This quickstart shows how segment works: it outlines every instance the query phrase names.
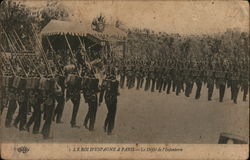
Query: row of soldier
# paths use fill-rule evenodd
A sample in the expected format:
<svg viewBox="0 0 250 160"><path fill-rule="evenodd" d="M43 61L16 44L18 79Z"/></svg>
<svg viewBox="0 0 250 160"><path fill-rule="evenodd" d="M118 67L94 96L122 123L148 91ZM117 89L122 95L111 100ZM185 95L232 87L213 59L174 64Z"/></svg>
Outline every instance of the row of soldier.
<svg viewBox="0 0 250 160"><path fill-rule="evenodd" d="M197 59L181 59L178 57L171 57L167 59L159 59L153 60L150 58L145 59L140 57L136 58L114 59L109 61L107 67L117 67L117 72L120 76L120 87L123 88L126 80L126 85L129 89L135 87L137 89L144 88L145 92L150 89L153 93L155 89L161 92L166 90L166 93L169 94L172 86L172 91L175 91L177 96L181 91L185 91L185 96L189 97L192 91L193 85L196 84L197 88L195 96L196 99L199 99L201 94L202 84L206 84L208 89L208 101L212 100L212 95L215 87L219 89L219 101L222 103L226 87L231 88L231 98L236 104L238 95L240 88L243 92L243 101L245 101L248 93L249 83L248 60L246 59L239 61L235 61L228 59L211 58Z"/></svg>
<svg viewBox="0 0 250 160"><path fill-rule="evenodd" d="M83 94L84 99L89 107L84 120L83 124L89 131L93 131L95 122L97 109L104 99L107 106L108 113L104 125L104 131L110 135L114 127L114 124L116 112L117 96L119 95L118 88L119 83L116 78L114 71L106 73L106 77L100 83L91 69L86 68L79 74L77 74L76 67L70 63L64 67L62 75L57 72L50 73L46 67L46 63L34 58L32 63L25 63L24 61L32 58L28 57L12 57L7 60L6 59L2 61L3 73L3 83L0 90L6 94L8 103L4 104L8 108L6 116L5 125L7 127L11 127L14 114L16 111L18 105L19 107L18 115L14 119L13 125L21 131L25 130L29 131L32 124L33 124L33 134L38 134L40 129L42 114L44 122L41 132L44 138L50 138L50 127L53 120L57 123L62 123L61 119L66 101L70 100L73 104L73 109L70 123L72 128L79 128L80 126L76 125L76 120L80 104L81 94ZM32 107L33 111L31 116L27 121L27 116ZM18 63L12 63L18 59ZM24 66L30 69L26 70ZM18 66L13 67L14 64ZM1 113L3 109L1 108Z"/></svg>

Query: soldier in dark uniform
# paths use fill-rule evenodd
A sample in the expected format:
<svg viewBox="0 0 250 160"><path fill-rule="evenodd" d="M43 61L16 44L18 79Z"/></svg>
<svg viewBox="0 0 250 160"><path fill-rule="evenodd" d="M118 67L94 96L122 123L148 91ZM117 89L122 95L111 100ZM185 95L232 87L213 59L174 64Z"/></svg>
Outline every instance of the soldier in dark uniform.
<svg viewBox="0 0 250 160"><path fill-rule="evenodd" d="M71 71L66 71L68 70L67 67L65 67L66 73L65 75L67 76L66 81L67 88L66 93L66 101L68 101L70 99L73 104L73 109L70 123L72 128L80 128L80 126L76 125L76 119L79 108L80 102L81 95L80 97L81 91L81 86L82 78L80 76L76 75L76 68L72 68L74 69Z"/></svg>
<svg viewBox="0 0 250 160"><path fill-rule="evenodd" d="M11 127L11 123L13 118L13 114L15 113L17 107L16 94L17 96L16 89L12 87L11 86L8 92L8 110L6 115L5 126L6 127L8 128Z"/></svg>
<svg viewBox="0 0 250 160"><path fill-rule="evenodd" d="M231 79L232 97L235 104L237 104L237 99L240 86L240 74L236 68L235 68L233 72L232 71Z"/></svg>
<svg viewBox="0 0 250 160"><path fill-rule="evenodd" d="M214 79L215 79L213 70L209 69L211 70L207 70L206 73L206 79L208 91L208 101L211 101L212 100L212 96L214 87Z"/></svg>
<svg viewBox="0 0 250 160"><path fill-rule="evenodd" d="M26 125L26 129L28 132L30 127L34 122L33 130L32 134L38 134L39 132L41 120L42 111L41 110L41 105L43 101L43 96L42 92L38 89L33 89L30 93L29 98L30 104L33 108L34 111L33 111L32 115Z"/></svg>
<svg viewBox="0 0 250 160"><path fill-rule="evenodd" d="M138 91L141 85L141 82L143 78L143 71L142 67L139 66L136 70L136 76L137 84L136 88Z"/></svg>
<svg viewBox="0 0 250 160"><path fill-rule="evenodd" d="M226 80L226 74L222 68L218 68L218 71L216 71L216 85L218 89L219 87L219 101L222 102L224 97L225 90Z"/></svg>
<svg viewBox="0 0 250 160"><path fill-rule="evenodd" d="M24 77L20 83L24 83L18 86L21 86L18 89L18 98L19 108L19 112L14 122L14 127L15 125L16 129L19 122L19 130L21 131L25 130L24 126L25 126L27 119L28 105L27 107L28 103L28 90L25 88L26 84L26 80Z"/></svg>
<svg viewBox="0 0 250 160"><path fill-rule="evenodd" d="M156 66L152 66L151 70L150 71L150 78L152 82L151 88L151 92L154 92L155 88L155 84L157 79L157 67Z"/></svg>
<svg viewBox="0 0 250 160"><path fill-rule="evenodd" d="M244 68L241 72L240 78L241 80L241 90L243 90L243 101L246 101L247 93L248 95L249 85L249 73L247 69L248 68Z"/></svg>
<svg viewBox="0 0 250 160"><path fill-rule="evenodd" d="M185 67L183 73L185 85L185 96L188 97L190 96L191 92L191 86L192 80L191 76L192 76L188 65L186 68Z"/></svg>
<svg viewBox="0 0 250 160"><path fill-rule="evenodd" d="M167 78L166 81L167 88L166 91L167 89L166 93L169 94L170 94L171 86L173 78L172 71L172 69L171 68L167 68L166 73L165 73Z"/></svg>
<svg viewBox="0 0 250 160"><path fill-rule="evenodd" d="M107 106L108 111L107 116L105 120L104 127L104 131L107 132L108 135L111 135L112 131L114 127L115 119L117 108L117 97L119 94L118 87L119 83L116 79L114 74L110 75L112 76L107 76L107 77L103 82L101 87L101 91L99 100L99 104L101 104L103 100L103 97L105 97L105 102Z"/></svg>
<svg viewBox="0 0 250 160"><path fill-rule="evenodd" d="M158 73L157 84L157 89L159 90L160 94L163 88L163 80L165 69L166 68L161 67L158 72L160 73Z"/></svg>
<svg viewBox="0 0 250 160"><path fill-rule="evenodd" d="M125 79L126 73L126 67L125 66L121 66L120 75L120 83L121 81L120 86L122 88L124 88Z"/></svg>
<svg viewBox="0 0 250 160"><path fill-rule="evenodd" d="M56 84L56 80L53 78L49 78L48 81L49 86L48 89L45 90L44 95L44 104L43 102L44 108L44 119L45 121L42 130L42 134L44 139L53 138L49 136L50 134L50 130L53 117L53 115L55 107L55 100Z"/></svg>
<svg viewBox="0 0 250 160"><path fill-rule="evenodd" d="M146 81L144 90L147 91L150 87L150 73L149 68L145 68L145 71Z"/></svg>
<svg viewBox="0 0 250 160"><path fill-rule="evenodd" d="M199 99L200 98L200 94L202 86L202 72L201 68L199 68L197 67L199 66L195 67L193 71L193 75L191 76L193 76L193 80L196 84L197 88L196 92L195 99Z"/></svg>
<svg viewBox="0 0 250 160"><path fill-rule="evenodd" d="M166 89L167 83L168 77L169 79L167 72L168 69L166 68L164 68L164 71L162 75L162 81L163 79L162 84L162 90L165 91Z"/></svg>
<svg viewBox="0 0 250 160"><path fill-rule="evenodd" d="M61 89L61 91L56 94L56 99L57 103L53 117L53 121L54 120L56 119L56 123L64 123L61 120L65 104L65 77L62 75L58 75L57 82L57 83Z"/></svg>
<svg viewBox="0 0 250 160"><path fill-rule="evenodd" d="M89 129L89 131L93 131L94 130L94 126L95 122L98 103L97 98L97 94L99 91L99 87L98 85L99 81L92 73L88 73L90 74L84 79L84 87L83 92L85 99L85 100L88 104L88 111L85 117L84 121L84 125L86 129Z"/></svg>
<svg viewBox="0 0 250 160"><path fill-rule="evenodd" d="M182 69L180 68L176 68L175 71L175 77L176 91L176 95L178 96L181 91L182 85L182 80L183 82L182 75Z"/></svg>

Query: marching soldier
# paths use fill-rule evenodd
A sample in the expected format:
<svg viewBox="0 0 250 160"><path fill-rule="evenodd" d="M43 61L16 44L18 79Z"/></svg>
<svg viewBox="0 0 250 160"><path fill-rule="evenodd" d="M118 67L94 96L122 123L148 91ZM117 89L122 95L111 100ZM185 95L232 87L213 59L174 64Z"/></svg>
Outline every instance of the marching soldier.
<svg viewBox="0 0 250 160"><path fill-rule="evenodd" d="M64 123L61 120L65 104L65 77L62 75L58 75L57 82L58 86L57 87L61 88L61 91L56 94L56 99L57 103L54 114L53 119L54 121L56 118L56 123Z"/></svg>
<svg viewBox="0 0 250 160"><path fill-rule="evenodd" d="M119 84L119 83L116 79L114 74L111 75L107 77L103 82L102 84L100 96L99 100L99 104L101 104L103 100L103 97L105 97L105 102L107 106L108 111L104 124L104 131L107 132L108 135L111 135L112 131L114 127L115 119L117 108L117 97L119 94L118 88Z"/></svg>
<svg viewBox="0 0 250 160"><path fill-rule="evenodd" d="M44 95L44 104L43 102L44 108L44 119L45 121L42 130L42 134L44 139L49 139L53 137L50 137L50 133L51 125L53 117L53 115L55 107L55 102L56 84L56 80L53 78L48 78L48 81L49 87L45 90Z"/></svg>
<svg viewBox="0 0 250 160"><path fill-rule="evenodd" d="M13 114L15 113L17 107L16 94L17 96L16 89L12 87L11 86L8 92L8 110L6 115L5 126L7 128L11 127L11 123L13 118Z"/></svg>
<svg viewBox="0 0 250 160"><path fill-rule="evenodd" d="M30 91L29 98L30 104L33 108L34 110L31 117L30 118L26 125L26 129L29 133L29 130L30 126L34 123L33 129L32 133L34 134L38 134L39 132L41 120L42 111L41 110L41 105L43 101L43 96L42 92L38 89L32 89L34 90Z"/></svg>
<svg viewBox="0 0 250 160"><path fill-rule="evenodd" d="M160 94L163 88L163 80L165 69L166 68L162 68L157 72L159 72L158 75L157 84L157 88L159 91Z"/></svg>
<svg viewBox="0 0 250 160"><path fill-rule="evenodd" d="M188 97L190 96L191 92L191 86L192 80L191 76L192 76L189 68L187 67L185 68L184 69L183 73L185 85L185 96Z"/></svg>
<svg viewBox="0 0 250 160"><path fill-rule="evenodd" d="M222 68L220 70L220 67L218 71L216 71L216 85L218 89L219 87L219 101L222 102L224 97L225 90L226 80L226 74Z"/></svg>
<svg viewBox="0 0 250 160"><path fill-rule="evenodd" d="M237 70L236 67L234 71L232 74L231 79L232 97L235 104L237 104L237 99L240 86L240 74Z"/></svg>
<svg viewBox="0 0 250 160"><path fill-rule="evenodd" d="M245 69L243 69L240 76L242 77L240 77L241 81L241 90L243 90L243 101L246 101L247 93L248 95L249 85L249 73L246 67Z"/></svg>
<svg viewBox="0 0 250 160"><path fill-rule="evenodd" d="M157 78L157 70L156 66L152 66L150 69L150 78L152 82L151 88L151 92L154 92L156 80Z"/></svg>
<svg viewBox="0 0 250 160"><path fill-rule="evenodd" d="M178 96L181 91L182 85L182 70L180 68L176 68L175 72L175 76L176 90L176 95Z"/></svg>
<svg viewBox="0 0 250 160"><path fill-rule="evenodd" d="M214 87L214 82L215 76L214 78L214 73L211 69L207 71L206 72L206 79L208 91L208 101L211 101L212 100L212 96Z"/></svg>
<svg viewBox="0 0 250 160"><path fill-rule="evenodd" d="M19 112L14 122L14 125L17 129L18 127L18 122L19 124L19 129L20 131L24 131L25 129L24 127L26 123L27 119L28 105L27 107L28 103L28 90L25 88L26 84L26 79L22 77L23 78L19 77L15 77L21 81L18 81L18 100L19 108Z"/></svg>
<svg viewBox="0 0 250 160"><path fill-rule="evenodd" d="M66 76L67 76L66 81L66 89L67 87L66 94L66 101L68 101L70 99L73 104L73 109L70 123L72 128L80 128L80 126L76 125L76 119L79 108L80 102L81 87L81 83L82 79L77 75L76 74L76 66L72 65L68 64L70 65L65 66ZM60 96L62 97L62 95ZM60 99L62 100L64 99Z"/></svg>
<svg viewBox="0 0 250 160"><path fill-rule="evenodd" d="M147 91L149 89L150 85L150 75L149 68L145 68L146 81L144 90Z"/></svg>
<svg viewBox="0 0 250 160"><path fill-rule="evenodd" d="M98 83L99 85L99 80L92 74L94 73L89 73L89 74L86 78L85 76L83 94L84 94L85 100L88 104L88 111L85 117L84 121L84 125L86 129L89 129L89 131L94 131L94 126L95 122L98 103L97 98L97 93L99 92L99 88Z"/></svg>
<svg viewBox="0 0 250 160"><path fill-rule="evenodd" d="M120 86L122 88L124 88L125 79L126 73L126 67L124 66L122 66L120 72L119 70L120 74L120 83L121 81Z"/></svg>

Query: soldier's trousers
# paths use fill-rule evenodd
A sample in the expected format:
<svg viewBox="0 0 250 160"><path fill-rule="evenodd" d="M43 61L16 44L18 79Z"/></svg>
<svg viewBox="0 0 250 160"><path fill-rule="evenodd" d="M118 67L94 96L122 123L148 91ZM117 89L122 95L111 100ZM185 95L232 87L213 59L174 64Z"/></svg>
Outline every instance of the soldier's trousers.
<svg viewBox="0 0 250 160"><path fill-rule="evenodd" d="M163 87L163 79L158 79L157 82L157 88L159 91L160 93L162 91Z"/></svg>
<svg viewBox="0 0 250 160"><path fill-rule="evenodd" d="M136 79L134 75L131 80L131 84L130 88L136 87L135 86L135 81Z"/></svg>
<svg viewBox="0 0 250 160"><path fill-rule="evenodd" d="M169 94L170 93L172 81L170 80L168 80L167 83L167 94Z"/></svg>
<svg viewBox="0 0 250 160"><path fill-rule="evenodd" d="M135 80L135 78L133 77L128 77L128 82L127 80L128 85L127 83L128 90L129 89L133 88Z"/></svg>
<svg viewBox="0 0 250 160"><path fill-rule="evenodd" d="M152 81L151 92L154 92L156 80L154 79L152 79Z"/></svg>
<svg viewBox="0 0 250 160"><path fill-rule="evenodd" d="M4 109L5 106L6 108L7 103L6 105L7 100L5 99L7 99L6 94L6 89L7 88L4 87L0 88L0 108L1 116Z"/></svg>
<svg viewBox="0 0 250 160"><path fill-rule="evenodd" d="M225 91L225 87L226 89L225 84L219 84L219 101L222 102L224 97Z"/></svg>
<svg viewBox="0 0 250 160"><path fill-rule="evenodd" d="M208 100L212 100L212 96L214 87L214 82L209 82L207 83L208 93Z"/></svg>
<svg viewBox="0 0 250 160"><path fill-rule="evenodd" d="M167 84L167 80L165 78L162 83L162 90L165 91L166 89Z"/></svg>
<svg viewBox="0 0 250 160"><path fill-rule="evenodd" d="M62 122L61 121L61 120L65 104L65 101L64 94L56 96L57 105L54 112L53 119L55 120L56 117L56 123Z"/></svg>
<svg viewBox="0 0 250 160"><path fill-rule="evenodd" d="M43 126L42 131L43 138L48 138L50 133L51 124L52 122L53 114L55 106L55 103L54 103L50 105L46 105L45 103L45 112L47 113L43 113L47 116L44 117L45 121Z"/></svg>
<svg viewBox="0 0 250 160"><path fill-rule="evenodd" d="M144 78L141 79L140 88L144 87L143 86L144 80Z"/></svg>
<svg viewBox="0 0 250 160"><path fill-rule="evenodd" d="M191 82L190 81L186 81L185 84L186 85L185 92L185 96L188 97L190 96L191 92Z"/></svg>
<svg viewBox="0 0 250 160"><path fill-rule="evenodd" d="M195 99L199 99L200 97L201 90L202 86L202 81L198 81L200 80L196 81L197 88L196 92Z"/></svg>
<svg viewBox="0 0 250 160"><path fill-rule="evenodd" d="M15 127L19 122L19 130L24 130L24 127L26 123L27 119L27 109L28 111L27 104L27 100L23 101L25 102L19 102L19 112L14 122Z"/></svg>
<svg viewBox="0 0 250 160"><path fill-rule="evenodd" d="M232 101L233 99L234 103L237 103L237 100L239 89L238 85L239 87L239 82L233 80L231 83L231 87Z"/></svg>
<svg viewBox="0 0 250 160"><path fill-rule="evenodd" d="M125 79L125 75L121 75L120 82L120 87L123 88L124 86Z"/></svg>
<svg viewBox="0 0 250 160"><path fill-rule="evenodd" d="M180 92L182 87L182 82L180 81L176 81L176 95L179 95Z"/></svg>
<svg viewBox="0 0 250 160"><path fill-rule="evenodd" d="M175 92L176 88L176 80L171 81L173 82L172 85L172 92Z"/></svg>
<svg viewBox="0 0 250 160"><path fill-rule="evenodd" d="M117 108L117 103L116 101L114 102L110 102L106 103L108 111L104 124L105 132L107 129L108 134L111 133L114 127L115 121L116 112Z"/></svg>
<svg viewBox="0 0 250 160"><path fill-rule="evenodd" d="M5 127L10 127L11 125L12 120L13 118L13 114L14 114L17 107L17 103L15 99L10 99L9 101L7 115L6 113Z"/></svg>
<svg viewBox="0 0 250 160"><path fill-rule="evenodd" d="M80 102L80 93L76 94L73 98L72 96L71 100L73 104L73 110L71 120L70 124L71 122L71 126L75 125L76 123L76 119L79 108Z"/></svg>
<svg viewBox="0 0 250 160"><path fill-rule="evenodd" d="M138 77L137 78L137 84L136 89L138 90L140 88L141 82L142 79Z"/></svg>
<svg viewBox="0 0 250 160"><path fill-rule="evenodd" d="M243 101L246 101L246 99L248 92L249 88L248 90L248 85L244 85L242 89L243 89Z"/></svg>
<svg viewBox="0 0 250 160"><path fill-rule="evenodd" d="M33 111L32 115L27 123L27 125L25 125L29 128L34 122L33 130L33 134L35 134L39 133L40 126L41 122L41 113L42 115L41 110L41 104L39 103L34 105L33 104L34 113Z"/></svg>
<svg viewBox="0 0 250 160"><path fill-rule="evenodd" d="M147 91L149 89L150 85L150 78L146 78L146 80L145 89L143 90Z"/></svg>
<svg viewBox="0 0 250 160"><path fill-rule="evenodd" d="M89 101L88 103L88 107L89 105L88 111L85 117L84 124L86 126L88 126L89 130L89 131L93 131L94 130L94 126L96 117L97 107L97 96L96 99L93 101ZM89 122L89 126L88 124Z"/></svg>

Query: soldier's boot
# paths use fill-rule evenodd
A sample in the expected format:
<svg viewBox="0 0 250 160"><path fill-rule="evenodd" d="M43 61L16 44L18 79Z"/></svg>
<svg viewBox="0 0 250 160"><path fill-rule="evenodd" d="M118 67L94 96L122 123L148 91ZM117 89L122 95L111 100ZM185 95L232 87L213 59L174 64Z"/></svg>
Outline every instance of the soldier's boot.
<svg viewBox="0 0 250 160"><path fill-rule="evenodd" d="M208 101L211 101L212 99L212 93L210 89L208 91Z"/></svg>
<svg viewBox="0 0 250 160"><path fill-rule="evenodd" d="M137 85L136 89L139 90L140 84L140 79L138 77L137 81Z"/></svg>
<svg viewBox="0 0 250 160"><path fill-rule="evenodd" d="M239 89L240 88L235 88L234 99L234 103L237 104L237 100Z"/></svg>
<svg viewBox="0 0 250 160"><path fill-rule="evenodd" d="M225 85L220 85L219 92L220 90L220 95L219 102L223 102L224 95L225 91Z"/></svg>
<svg viewBox="0 0 250 160"><path fill-rule="evenodd" d="M151 92L154 92L155 86L155 80L152 81Z"/></svg>
<svg viewBox="0 0 250 160"><path fill-rule="evenodd" d="M243 90L243 101L246 101L246 99L248 92L248 87L245 87Z"/></svg>
<svg viewBox="0 0 250 160"><path fill-rule="evenodd" d="M169 81L167 85L167 92L165 93L170 94L171 86L171 81Z"/></svg>

